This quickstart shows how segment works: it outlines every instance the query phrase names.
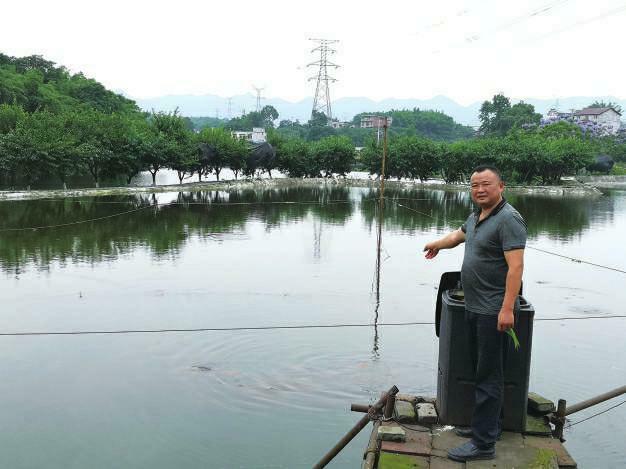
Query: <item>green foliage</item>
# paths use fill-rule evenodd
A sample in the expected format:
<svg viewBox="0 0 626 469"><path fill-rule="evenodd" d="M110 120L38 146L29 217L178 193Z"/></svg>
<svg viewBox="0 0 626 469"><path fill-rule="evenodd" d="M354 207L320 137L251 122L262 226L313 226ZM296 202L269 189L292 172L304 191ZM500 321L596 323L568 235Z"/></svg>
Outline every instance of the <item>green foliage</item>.
<svg viewBox="0 0 626 469"><path fill-rule="evenodd" d="M300 177L311 176L314 171L311 163L310 150L310 145L302 139L289 139L276 148L277 154L277 169L291 177Z"/></svg>
<svg viewBox="0 0 626 469"><path fill-rule="evenodd" d="M438 163L439 155L439 147L432 141L422 137L411 137L408 136L392 139L389 145L389 175L394 176L400 179L404 177L412 179L418 178L423 182L433 173Z"/></svg>
<svg viewBox="0 0 626 469"><path fill-rule="evenodd" d="M327 137L311 144L310 153L313 168L310 172L315 175L321 174L328 178L333 174L338 174L343 176L351 170L355 160L355 151L354 146L348 138L344 137Z"/></svg>
<svg viewBox="0 0 626 469"><path fill-rule="evenodd" d="M265 121L262 114L259 112L254 111L247 114L231 119L225 126L228 130L243 131L249 131L256 127L265 127Z"/></svg>
<svg viewBox="0 0 626 469"><path fill-rule="evenodd" d="M428 110L422 110L415 108L411 110L394 110L382 113L373 113L379 115L392 117L392 124L389 128L390 134L405 135L415 135L422 136L437 141L443 141L450 142L463 139L471 138L475 132L471 127L462 125L455 122L453 118L440 111ZM372 113L359 113L353 119L353 125L359 128L361 118ZM371 134L372 130L364 129L358 129L367 131Z"/></svg>
<svg viewBox="0 0 626 469"><path fill-rule="evenodd" d="M226 125L228 121L227 119L222 119L214 117L188 117L189 120L192 126L192 130L201 130L206 127L214 128L215 127L222 127Z"/></svg>
<svg viewBox="0 0 626 469"><path fill-rule="evenodd" d="M209 172L214 172L219 181L219 175L222 169L230 166L232 170L238 173L246 169L246 160L249 150L247 142L234 139L228 130L221 128L204 128L197 137L198 142L205 145L205 155L200 161L206 175Z"/></svg>
<svg viewBox="0 0 626 469"><path fill-rule="evenodd" d="M19 105L0 104L0 134L5 134L15 129L17 125L21 120L25 119L26 115L25 111Z"/></svg>
<svg viewBox="0 0 626 469"><path fill-rule="evenodd" d="M484 101L480 109L479 118L481 123L480 132L486 136L504 136L512 129L521 128L528 125L536 125L540 123L541 119L541 115L535 112L534 107L530 104L520 102L512 106L509 98L501 94L493 96L492 101Z"/></svg>
<svg viewBox="0 0 626 469"><path fill-rule="evenodd" d="M72 75L63 67L58 67L52 62L46 60L39 56L34 56L18 58L3 55L0 59L0 104L18 104L27 112L34 112L38 110L46 110L52 112L60 112L73 110L79 107L86 107L106 113L134 113L139 114L139 109L133 101L110 91L95 80L87 78L81 73Z"/></svg>

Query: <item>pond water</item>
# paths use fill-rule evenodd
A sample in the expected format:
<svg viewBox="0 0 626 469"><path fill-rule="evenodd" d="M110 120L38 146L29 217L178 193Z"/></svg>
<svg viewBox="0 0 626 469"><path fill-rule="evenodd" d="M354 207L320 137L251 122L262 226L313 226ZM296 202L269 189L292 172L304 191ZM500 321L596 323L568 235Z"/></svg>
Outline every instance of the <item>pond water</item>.
<svg viewBox="0 0 626 469"><path fill-rule="evenodd" d="M379 307L373 289L376 252L375 191L364 188L283 188L278 189L148 194L134 196L0 202L0 265L3 305L0 332L219 328L433 321L436 289L441 273L461 267L462 246L427 262L420 251L425 243L460 225L472 207L467 193L458 191L387 189L390 200L385 211ZM432 325L409 326L185 332L143 334L0 337L0 440L2 468L95 468L286 468L311 467L361 416L349 411L350 402L370 403L394 383L405 393L436 395L437 339ZM572 404L625 384L625 318L536 322L530 389L554 400L565 397ZM508 196L529 224L529 246L626 270L626 191L595 198ZM525 295L535 306L537 318L624 315L626 300L625 275L528 249L526 254ZM581 467L625 467L623 444L626 405L566 430L567 446ZM341 454L331 467L358 467L369 432L362 432ZM572 416L573 423L617 403L620 398ZM56 228L15 231L7 229L64 224ZM80 225L71 223L102 217L110 217Z"/></svg>

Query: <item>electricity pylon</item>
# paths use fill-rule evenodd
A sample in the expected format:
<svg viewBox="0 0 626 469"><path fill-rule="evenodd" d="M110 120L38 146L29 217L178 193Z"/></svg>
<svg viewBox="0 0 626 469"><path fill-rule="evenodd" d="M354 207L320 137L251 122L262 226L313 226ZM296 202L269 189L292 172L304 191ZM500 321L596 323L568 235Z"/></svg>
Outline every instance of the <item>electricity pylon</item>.
<svg viewBox="0 0 626 469"><path fill-rule="evenodd" d="M328 61L328 56L337 52L330 46L340 41L336 40L322 39L309 39L320 45L312 49L311 53L319 51L320 56L319 60L308 64L307 67L318 66L318 71L317 75L309 78L309 81L316 80L316 87L312 111L311 115L313 116L313 112L317 111L325 114L329 121L332 119L332 111L329 87L329 83L338 81L336 79L328 75L328 68L337 68L340 66Z"/></svg>
<svg viewBox="0 0 626 469"><path fill-rule="evenodd" d="M261 110L261 99L263 99L261 95L261 93L264 89L265 88L260 88L253 85L252 87L256 92L256 112L260 112Z"/></svg>

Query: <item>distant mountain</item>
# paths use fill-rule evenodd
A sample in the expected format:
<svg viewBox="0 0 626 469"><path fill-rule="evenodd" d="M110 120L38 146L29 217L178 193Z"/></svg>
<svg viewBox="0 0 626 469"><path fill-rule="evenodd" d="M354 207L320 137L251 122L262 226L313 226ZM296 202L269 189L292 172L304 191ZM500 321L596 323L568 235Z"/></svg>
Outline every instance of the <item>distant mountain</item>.
<svg viewBox="0 0 626 469"><path fill-rule="evenodd" d="M425 110L439 110L452 117L459 123L474 126L478 125L478 113L482 103L478 102L464 106L445 96L439 95L427 100L390 98L380 101L376 101L363 97L352 97L340 98L332 102L334 116L341 120L351 120L354 115L365 112L388 111L394 109L406 109L419 108ZM134 99L143 110L172 111L177 108L184 116L205 116L225 118L241 115L242 111L248 112L256 108L256 97L250 93L231 97L231 112L228 116L228 98L215 95L174 95L143 99ZM280 114L280 119L307 121L310 116L313 101L310 97L294 103L278 98L263 99L262 105L273 105ZM575 97L559 98L558 104L559 110L581 109L596 100L613 101L626 109L626 101L609 96L599 97ZM557 103L552 99L534 99L530 98L523 101L534 105L537 112L544 114Z"/></svg>

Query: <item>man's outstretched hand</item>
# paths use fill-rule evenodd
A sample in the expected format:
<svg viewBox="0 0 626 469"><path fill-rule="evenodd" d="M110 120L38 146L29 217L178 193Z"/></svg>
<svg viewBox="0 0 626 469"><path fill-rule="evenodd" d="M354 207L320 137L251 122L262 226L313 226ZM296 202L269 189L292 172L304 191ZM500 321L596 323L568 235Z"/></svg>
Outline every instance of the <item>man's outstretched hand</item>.
<svg viewBox="0 0 626 469"><path fill-rule="evenodd" d="M423 250L425 253L426 251L425 258L428 259L433 259L438 253L440 249L437 247L437 243L436 242L432 242L427 244L426 244Z"/></svg>

